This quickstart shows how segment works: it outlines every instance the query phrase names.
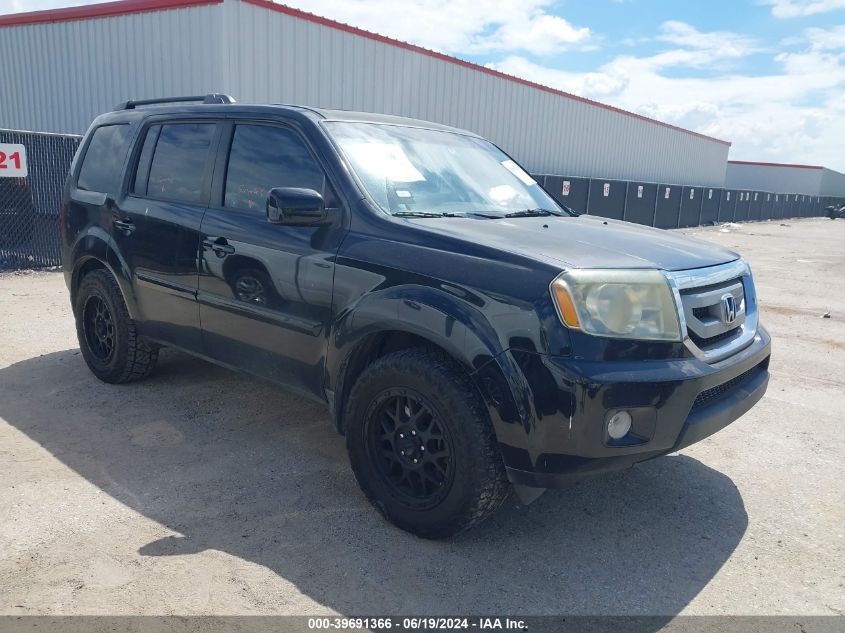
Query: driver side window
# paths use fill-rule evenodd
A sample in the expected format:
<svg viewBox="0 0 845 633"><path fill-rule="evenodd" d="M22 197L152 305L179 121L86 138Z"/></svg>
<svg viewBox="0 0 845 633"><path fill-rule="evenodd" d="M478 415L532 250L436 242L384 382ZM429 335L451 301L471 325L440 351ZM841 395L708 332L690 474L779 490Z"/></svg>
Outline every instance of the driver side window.
<svg viewBox="0 0 845 633"><path fill-rule="evenodd" d="M224 189L224 207L263 213L269 189L280 187L296 187L316 190L324 196L327 206L331 206L332 197L323 171L301 139L290 129L267 125L238 124L235 128L229 154Z"/></svg>

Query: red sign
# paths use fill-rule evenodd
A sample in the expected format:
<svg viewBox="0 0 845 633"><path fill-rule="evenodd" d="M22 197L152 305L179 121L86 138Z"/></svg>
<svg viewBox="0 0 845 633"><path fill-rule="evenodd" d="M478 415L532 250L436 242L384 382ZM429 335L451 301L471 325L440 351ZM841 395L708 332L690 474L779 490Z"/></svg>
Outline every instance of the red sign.
<svg viewBox="0 0 845 633"><path fill-rule="evenodd" d="M637 189L637 196L638 198L642 198L643 196L644 187L641 185L639 185Z"/></svg>
<svg viewBox="0 0 845 633"><path fill-rule="evenodd" d="M604 183L603 188L603 195L604 197L608 197L610 192L610 184L608 183Z"/></svg>
<svg viewBox="0 0 845 633"><path fill-rule="evenodd" d="M564 196L568 196L570 192L570 181L563 181L562 191L562 195Z"/></svg>

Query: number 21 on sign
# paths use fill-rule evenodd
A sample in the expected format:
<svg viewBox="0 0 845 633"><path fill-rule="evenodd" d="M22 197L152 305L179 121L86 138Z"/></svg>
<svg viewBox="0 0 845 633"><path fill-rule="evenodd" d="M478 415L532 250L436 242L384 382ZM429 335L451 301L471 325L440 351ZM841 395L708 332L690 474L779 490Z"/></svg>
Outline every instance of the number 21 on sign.
<svg viewBox="0 0 845 633"><path fill-rule="evenodd" d="M28 173L26 157L26 150L24 146L20 144L12 144L0 143L0 178L7 177L11 177L18 178L27 177Z"/></svg>

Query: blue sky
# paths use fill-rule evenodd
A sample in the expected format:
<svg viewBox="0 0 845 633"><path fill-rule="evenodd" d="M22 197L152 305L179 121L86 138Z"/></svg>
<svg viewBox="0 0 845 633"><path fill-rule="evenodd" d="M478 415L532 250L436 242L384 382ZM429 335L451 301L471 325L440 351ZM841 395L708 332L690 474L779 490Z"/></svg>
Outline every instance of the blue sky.
<svg viewBox="0 0 845 633"><path fill-rule="evenodd" d="M285 4L485 65L518 76L733 142L732 159L822 164L845 172L845 0L714 0L691 2L645 0L346 0L290 0ZM82 2L54 0L0 0L0 13L78 4Z"/></svg>

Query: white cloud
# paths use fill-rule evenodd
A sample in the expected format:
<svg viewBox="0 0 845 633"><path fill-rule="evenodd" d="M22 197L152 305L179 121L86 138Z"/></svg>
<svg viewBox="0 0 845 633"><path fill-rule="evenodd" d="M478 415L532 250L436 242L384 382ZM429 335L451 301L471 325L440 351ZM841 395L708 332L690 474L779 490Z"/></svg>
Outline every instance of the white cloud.
<svg viewBox="0 0 845 633"><path fill-rule="evenodd" d="M601 72L578 73L544 67L532 61L520 56L510 56L500 62L488 64L490 68L584 97L597 100L604 100L612 98L624 93L628 83L629 78L621 74Z"/></svg>
<svg viewBox="0 0 845 633"><path fill-rule="evenodd" d="M499 70L680 126L733 142L732 157L738 159L820 163L845 171L845 155L840 147L845 134L845 27L805 30L800 51L775 54L778 71L760 77L730 72L718 75L684 76L683 68L714 70L758 50L754 42L733 34L699 34L705 37L674 37L688 29L671 23L661 28L661 39L676 46L650 56L621 55L590 73L575 73L551 69L521 56L511 56L491 66Z"/></svg>
<svg viewBox="0 0 845 633"><path fill-rule="evenodd" d="M663 22L660 28L660 33L655 39L683 47L707 52L719 58L736 58L745 56L758 50L757 44L752 38L731 32L725 31L702 32L687 23L675 20Z"/></svg>
<svg viewBox="0 0 845 633"><path fill-rule="evenodd" d="M469 52L507 51L522 50L541 55L557 53L573 44L585 43L591 37L590 29L583 27L575 27L563 18L537 12L533 15L516 16L501 24L492 35L478 37L469 48Z"/></svg>
<svg viewBox="0 0 845 633"><path fill-rule="evenodd" d="M771 6L772 15L777 18L791 18L808 16L832 11L845 8L845 0L762 0L762 4Z"/></svg>
<svg viewBox="0 0 845 633"><path fill-rule="evenodd" d="M590 29L574 25L564 18L550 14L546 10L552 0L424 0L349 0L339 3L334 0L288 0L285 4L376 32L446 53L485 53L501 51L520 51L535 55L548 55L588 43L592 35Z"/></svg>
<svg viewBox="0 0 845 633"><path fill-rule="evenodd" d="M813 50L836 50L845 49L845 25L839 25L830 29L814 28L807 29L805 33L812 46Z"/></svg>

